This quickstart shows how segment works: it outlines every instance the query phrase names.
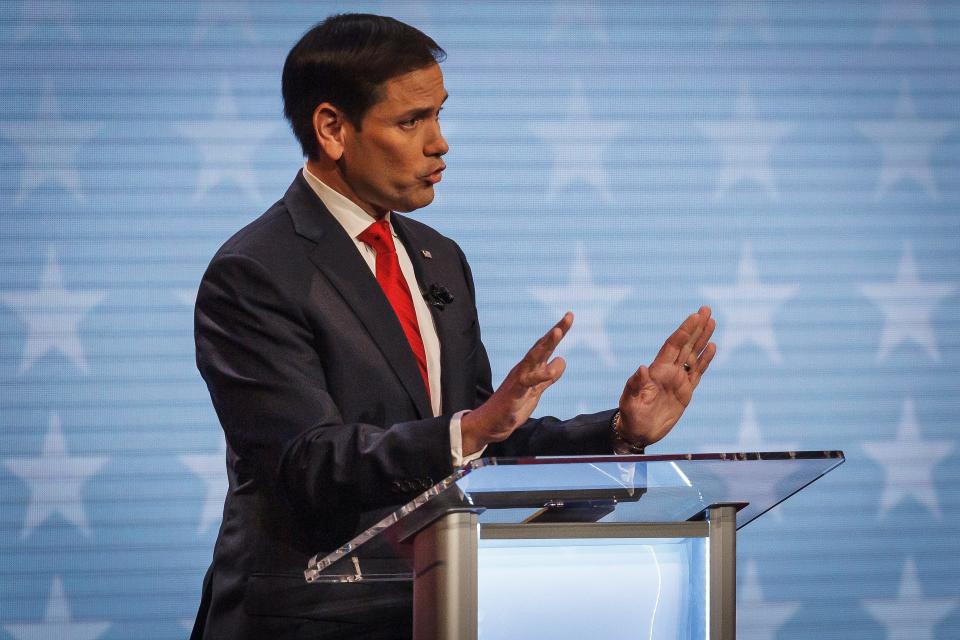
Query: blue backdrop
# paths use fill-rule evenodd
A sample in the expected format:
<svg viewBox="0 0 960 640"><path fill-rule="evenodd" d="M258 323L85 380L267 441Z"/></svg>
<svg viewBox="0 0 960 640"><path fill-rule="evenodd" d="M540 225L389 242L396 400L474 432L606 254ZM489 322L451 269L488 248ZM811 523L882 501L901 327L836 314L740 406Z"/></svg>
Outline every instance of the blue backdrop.
<svg viewBox="0 0 960 640"><path fill-rule="evenodd" d="M309 26L333 11L363 10L394 15L423 29L447 49L444 129L452 148L438 199L418 217L459 241L473 264L484 334L497 379L565 309L578 313L566 342L567 374L545 399L541 411L561 416L613 406L625 379L685 315L706 302L716 310L719 354L684 421L655 451L844 449L849 463L740 533L740 629L742 638L960 638L960 308L960 4L936 1L724 2L284 2L50 0L0 3L0 638L172 638L186 635L218 526L225 483L222 435L193 361L191 305L199 278L218 244L279 197L302 162L281 114L279 74L287 50Z"/></svg>

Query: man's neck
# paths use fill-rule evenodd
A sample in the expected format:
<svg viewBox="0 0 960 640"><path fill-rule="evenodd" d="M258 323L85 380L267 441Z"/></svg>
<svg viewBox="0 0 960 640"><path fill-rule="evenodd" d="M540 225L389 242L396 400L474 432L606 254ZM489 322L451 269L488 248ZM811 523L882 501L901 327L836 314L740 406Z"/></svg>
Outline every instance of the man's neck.
<svg viewBox="0 0 960 640"><path fill-rule="evenodd" d="M339 166L335 162L306 159L306 167L311 174L320 180L326 185L354 203L375 219L380 220L386 215L387 211L377 209L360 199L344 178Z"/></svg>

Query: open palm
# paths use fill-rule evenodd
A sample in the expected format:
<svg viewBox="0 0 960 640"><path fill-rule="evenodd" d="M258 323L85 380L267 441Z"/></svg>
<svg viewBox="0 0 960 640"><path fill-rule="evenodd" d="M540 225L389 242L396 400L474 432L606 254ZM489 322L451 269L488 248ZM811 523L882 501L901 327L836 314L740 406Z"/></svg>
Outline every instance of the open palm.
<svg viewBox="0 0 960 640"><path fill-rule="evenodd" d="M644 446L657 442L665 436L677 422L690 402L693 392L708 367L716 352L716 344L709 342L716 325L709 307L702 307L695 313L690 315L666 341L649 367L643 364L627 381L619 403L621 433L629 442Z"/></svg>

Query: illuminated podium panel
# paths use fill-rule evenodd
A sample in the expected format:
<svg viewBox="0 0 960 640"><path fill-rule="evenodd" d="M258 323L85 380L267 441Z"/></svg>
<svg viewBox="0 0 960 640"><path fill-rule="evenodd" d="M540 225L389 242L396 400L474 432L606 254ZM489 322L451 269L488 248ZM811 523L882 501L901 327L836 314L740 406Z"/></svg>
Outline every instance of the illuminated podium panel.
<svg viewBox="0 0 960 640"><path fill-rule="evenodd" d="M465 466L332 553L312 557L304 575L308 582L413 581L414 635L417 640L493 640L519 638L621 640L629 638L726 639L735 637L736 599L736 531L845 461L840 451L799 452L482 459Z"/></svg>

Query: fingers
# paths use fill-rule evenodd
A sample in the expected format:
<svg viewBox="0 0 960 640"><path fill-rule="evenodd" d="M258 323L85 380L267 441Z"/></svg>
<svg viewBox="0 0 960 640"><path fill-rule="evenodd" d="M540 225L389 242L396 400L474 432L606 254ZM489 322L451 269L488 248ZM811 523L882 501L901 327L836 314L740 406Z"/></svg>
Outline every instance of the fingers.
<svg viewBox="0 0 960 640"><path fill-rule="evenodd" d="M696 321L693 328L677 355L676 364L682 364L687 363L693 366L694 362L691 362L691 354L694 360L699 356L709 337L707 330L710 329L712 335L711 322L715 328L717 323L709 316L710 310L705 307L700 307L701 310L691 316ZM702 346L698 349L696 348L697 344ZM708 310L704 315L704 309Z"/></svg>
<svg viewBox="0 0 960 640"><path fill-rule="evenodd" d="M625 393L634 396L638 395L645 385L649 384L651 380L648 367L644 365L641 365L634 374L629 377L625 385Z"/></svg>
<svg viewBox="0 0 960 640"><path fill-rule="evenodd" d="M567 311L558 323L553 326L545 335L538 339L524 357L522 362L534 366L546 363L560 342L567 333L571 327L573 322L573 314Z"/></svg>
<svg viewBox="0 0 960 640"><path fill-rule="evenodd" d="M709 307L702 306L698 311L688 316L678 328L667 339L653 361L668 364L676 364L685 362L691 352L699 354L715 328L715 324L710 317L711 311ZM703 342L699 349L694 349L699 342Z"/></svg>
<svg viewBox="0 0 960 640"><path fill-rule="evenodd" d="M567 312L556 325L555 325L535 343L514 369L515 378L524 389L532 388L540 386L544 389L560 378L565 370L566 364L564 359L560 357L550 360L551 355L572 326L573 316L572 312ZM521 388L516 391L522 394Z"/></svg>
<svg viewBox="0 0 960 640"><path fill-rule="evenodd" d="M703 352L706 346L713 334L716 327L716 320L710 317L703 331L697 340L691 352L699 356Z"/></svg>
<svg viewBox="0 0 960 640"><path fill-rule="evenodd" d="M711 342L707 344L697 359L693 362L688 362L684 368L684 373L690 382L693 388L697 387L702 377L716 354L717 348L716 344Z"/></svg>
<svg viewBox="0 0 960 640"><path fill-rule="evenodd" d="M711 316L711 309L703 305L697 312L687 317L680 326L666 341L655 359L654 364L680 367L683 375L696 387L700 378L706 370L716 353L716 344L709 342L716 328L716 321Z"/></svg>
<svg viewBox="0 0 960 640"><path fill-rule="evenodd" d="M547 365L525 369L519 372L519 381L523 388L531 388L542 386L544 389L554 383L561 377L565 370L566 365L565 360L561 357L557 357L550 361Z"/></svg>
<svg viewBox="0 0 960 640"><path fill-rule="evenodd" d="M711 308L703 306L698 310L697 314L702 320L702 330L694 343L692 350L693 353L699 355L703 350L711 338L716 327L716 320L711 317Z"/></svg>
<svg viewBox="0 0 960 640"><path fill-rule="evenodd" d="M717 347L715 343L708 343L702 353L698 361L698 375L702 376L702 374L706 371L714 357L716 355Z"/></svg>
<svg viewBox="0 0 960 640"><path fill-rule="evenodd" d="M687 341L684 345L685 348L689 347L689 351L697 355L700 353L712 334L716 324L715 320L711 316L711 311L709 307L702 306L694 316L696 324Z"/></svg>

